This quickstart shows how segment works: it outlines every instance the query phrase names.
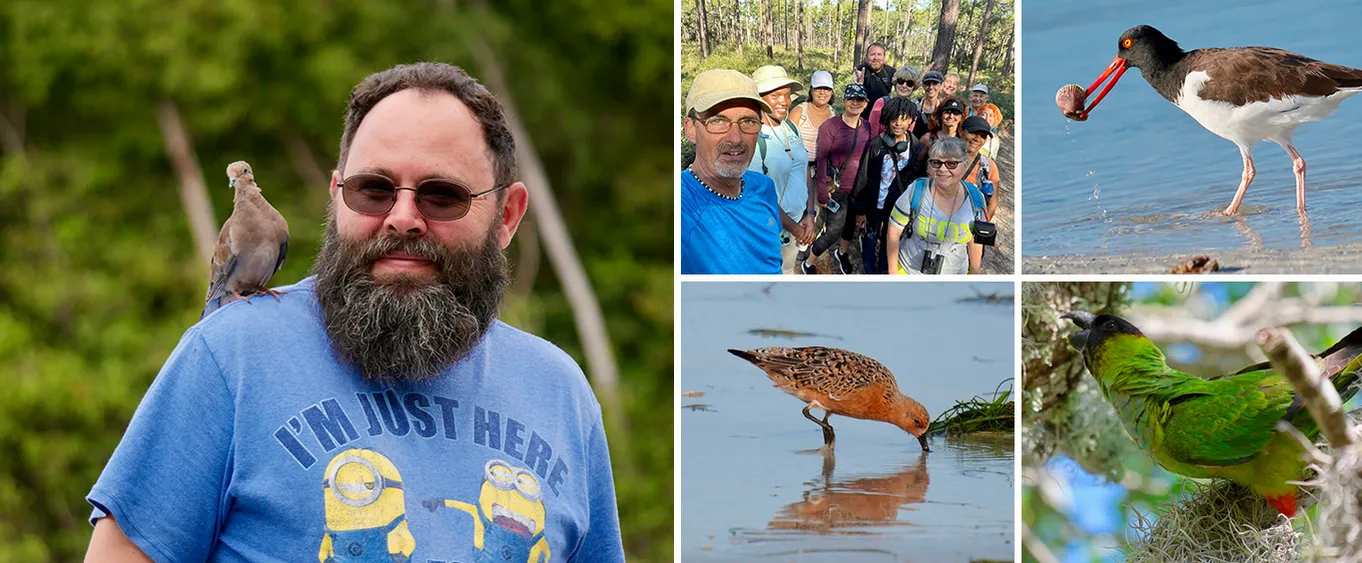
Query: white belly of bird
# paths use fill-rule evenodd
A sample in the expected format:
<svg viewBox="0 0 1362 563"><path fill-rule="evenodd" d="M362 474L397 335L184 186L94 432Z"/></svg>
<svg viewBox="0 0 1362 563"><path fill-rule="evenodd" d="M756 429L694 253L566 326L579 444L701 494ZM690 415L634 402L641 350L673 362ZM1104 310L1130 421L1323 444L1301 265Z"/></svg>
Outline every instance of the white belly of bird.
<svg viewBox="0 0 1362 563"><path fill-rule="evenodd" d="M1289 144L1293 130L1302 123L1320 120L1332 113L1343 100L1359 92L1362 88L1342 89L1331 95L1320 97L1289 95L1264 102L1252 102L1239 107L1228 102L1205 100L1198 95L1204 85L1211 80L1206 71L1194 71L1187 74L1175 104L1208 130L1241 146L1249 146L1261 140L1271 140L1280 144Z"/></svg>

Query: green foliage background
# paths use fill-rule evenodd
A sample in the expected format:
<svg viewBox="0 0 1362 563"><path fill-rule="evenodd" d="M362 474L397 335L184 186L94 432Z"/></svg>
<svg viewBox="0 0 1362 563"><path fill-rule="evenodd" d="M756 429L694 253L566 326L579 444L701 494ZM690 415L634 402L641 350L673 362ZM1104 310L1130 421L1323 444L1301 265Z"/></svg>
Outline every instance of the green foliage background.
<svg viewBox="0 0 1362 563"><path fill-rule="evenodd" d="M527 125L605 313L619 366L632 436L628 451L613 450L625 546L631 561L670 561L672 550L672 414L669 408L672 385L672 145L665 103L672 98L672 3L623 1L494 2L484 11L476 3L435 0L425 2L212 0L88 2L76 0L9 0L0 5L0 144L0 450L0 561L79 561L89 539L87 493L161 364L200 311L208 267L197 256L154 111L162 99L176 104L194 143L219 223L230 213L231 197L223 170L232 160L249 160L269 200L288 218L293 231L290 258L273 284L289 284L306 276L318 246L327 196L326 185L306 185L290 151L302 145L325 174L333 167L349 90L366 75L400 63L431 59L458 64L484 77L471 54L472 41L486 41L504 66L516 110ZM503 319L555 342L584 363L569 305L543 256L531 288L508 301ZM510 253L517 269L540 251L519 241L534 227L530 215ZM619 474L621 464L633 466L632 476Z"/></svg>

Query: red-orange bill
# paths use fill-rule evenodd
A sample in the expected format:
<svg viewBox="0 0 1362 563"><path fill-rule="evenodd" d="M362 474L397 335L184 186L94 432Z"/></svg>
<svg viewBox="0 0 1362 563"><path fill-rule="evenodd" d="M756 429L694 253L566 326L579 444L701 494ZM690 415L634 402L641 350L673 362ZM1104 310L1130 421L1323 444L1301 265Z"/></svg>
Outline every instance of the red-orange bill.
<svg viewBox="0 0 1362 563"><path fill-rule="evenodd" d="M1111 79L1079 116L1081 120L1086 119L1089 113L1093 110L1115 85L1123 74L1129 68L1125 60L1117 56L1106 69L1086 91L1091 92L1104 82L1110 75Z"/></svg>

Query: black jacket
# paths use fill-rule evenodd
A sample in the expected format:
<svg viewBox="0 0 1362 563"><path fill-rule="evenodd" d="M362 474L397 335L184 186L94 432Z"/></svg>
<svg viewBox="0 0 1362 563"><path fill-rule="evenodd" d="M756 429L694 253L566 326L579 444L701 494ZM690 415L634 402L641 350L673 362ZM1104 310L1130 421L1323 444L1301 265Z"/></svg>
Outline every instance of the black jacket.
<svg viewBox="0 0 1362 563"><path fill-rule="evenodd" d="M890 134L886 132L870 140L864 151L855 183L850 196L851 206L855 213L860 215L876 209L876 202L882 177L882 164L884 156L892 151L891 147L895 142ZM897 174L895 180L890 186L885 201L886 208L890 207L914 180L925 175L925 162L919 156L921 144L910 132L908 136L910 145L909 151L898 155L899 159L909 159L907 166Z"/></svg>

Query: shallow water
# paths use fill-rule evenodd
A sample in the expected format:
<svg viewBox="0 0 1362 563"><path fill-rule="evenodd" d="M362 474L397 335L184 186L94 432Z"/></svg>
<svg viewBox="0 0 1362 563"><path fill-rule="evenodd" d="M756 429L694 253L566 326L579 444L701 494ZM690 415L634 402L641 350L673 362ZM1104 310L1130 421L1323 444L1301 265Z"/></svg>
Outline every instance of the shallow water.
<svg viewBox="0 0 1362 563"><path fill-rule="evenodd" d="M1238 186L1242 164L1236 145L1209 132L1153 90L1135 68L1129 71L1085 123L1064 119L1054 102L1055 92L1064 84L1090 85L1115 56L1117 39L1124 30L1140 23L1154 26L1187 48L1269 45L1333 63L1362 68L1362 54L1352 39L1362 18L1362 3L1267 0L1145 3L1130 0L1096 3L1079 0L1052 0L1023 4L1023 251L1027 255L1202 252L1220 249L1321 247L1362 240L1362 214L1356 206L1362 169L1362 95L1347 100L1325 121L1305 124L1296 130L1295 145L1308 164L1306 194L1309 221L1303 223L1295 209L1295 185L1289 157L1275 143L1263 142L1253 146L1257 177L1247 192L1238 219L1212 215L1227 206Z"/></svg>
<svg viewBox="0 0 1362 563"><path fill-rule="evenodd" d="M688 282L682 286L681 463L683 561L730 561L762 559L785 561L956 561L977 558L1011 559L1013 551L1013 434L982 434L966 439L932 438L932 452L924 454L916 439L890 424L833 416L838 438L834 457L821 454L822 431L801 415L802 402L774 388L762 371L725 351L729 348L822 345L849 349L877 359L895 373L901 389L924 404L933 417L960 400L993 392L998 383L1014 375L1013 302L956 301L994 293L1004 297L1013 293L1012 284L914 283L708 283Z"/></svg>

